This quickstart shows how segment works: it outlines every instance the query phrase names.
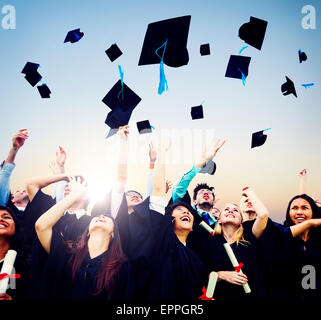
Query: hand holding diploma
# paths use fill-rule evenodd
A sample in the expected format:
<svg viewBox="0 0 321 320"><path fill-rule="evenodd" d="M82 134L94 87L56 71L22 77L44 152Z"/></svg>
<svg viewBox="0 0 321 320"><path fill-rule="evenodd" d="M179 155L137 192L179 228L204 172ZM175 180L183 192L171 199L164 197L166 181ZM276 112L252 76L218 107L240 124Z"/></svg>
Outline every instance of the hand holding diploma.
<svg viewBox="0 0 321 320"><path fill-rule="evenodd" d="M0 280L0 294L5 294L8 287L9 279L13 268L17 253L15 250L8 250L8 251L5 257L2 268L0 272L0 275L4 275L0 278L2 278L2 280Z"/></svg>
<svg viewBox="0 0 321 320"><path fill-rule="evenodd" d="M242 285L246 294L251 292L251 290L248 284L243 282L246 280L247 283L247 278L243 273L241 269L241 268L243 265L238 263L238 262L231 247L228 243L225 243L224 246L225 249L234 268L235 268L237 275L234 276L240 277L239 282L241 283L237 283L238 279L233 279L237 282L235 283L238 284L242 284ZM236 273L234 272L233 272L234 274ZM242 279L243 277L244 279L244 280Z"/></svg>

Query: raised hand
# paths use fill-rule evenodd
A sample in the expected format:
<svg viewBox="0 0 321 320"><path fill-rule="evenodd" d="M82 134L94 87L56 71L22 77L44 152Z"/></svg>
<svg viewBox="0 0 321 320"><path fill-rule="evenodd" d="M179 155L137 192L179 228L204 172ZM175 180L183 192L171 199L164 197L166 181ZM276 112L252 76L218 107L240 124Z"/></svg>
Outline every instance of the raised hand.
<svg viewBox="0 0 321 320"><path fill-rule="evenodd" d="M87 199L88 197L88 189L87 182L82 176L78 175L79 176L68 176L69 181L68 185L70 189L70 195L75 197L80 200L81 199Z"/></svg>
<svg viewBox="0 0 321 320"><path fill-rule="evenodd" d="M172 187L172 183L168 180L166 180L166 186L165 193L167 193Z"/></svg>
<svg viewBox="0 0 321 320"><path fill-rule="evenodd" d="M56 160L57 164L61 167L64 167L66 159L66 153L64 149L60 146L59 147L59 152L60 153L56 152Z"/></svg>
<svg viewBox="0 0 321 320"><path fill-rule="evenodd" d="M302 169L304 170L300 171L299 175L302 177L307 175L307 170L306 169Z"/></svg>
<svg viewBox="0 0 321 320"><path fill-rule="evenodd" d="M157 152L153 143L154 142L150 142L149 145L149 155L150 161L151 163L155 163L155 162L157 158Z"/></svg>
<svg viewBox="0 0 321 320"><path fill-rule="evenodd" d="M128 139L129 133L130 133L129 129L129 125L127 125L119 127L118 132L117 130L117 134L121 141L127 141Z"/></svg>
<svg viewBox="0 0 321 320"><path fill-rule="evenodd" d="M26 139L28 139L28 132L26 130L28 129L20 129L18 133L13 136L12 141L12 147L16 150L20 149L24 144Z"/></svg>
<svg viewBox="0 0 321 320"><path fill-rule="evenodd" d="M209 144L204 146L202 154L202 160L207 162L215 157L217 153L224 144L225 144L226 140L222 140L222 142L219 138L215 143L213 138L212 140Z"/></svg>

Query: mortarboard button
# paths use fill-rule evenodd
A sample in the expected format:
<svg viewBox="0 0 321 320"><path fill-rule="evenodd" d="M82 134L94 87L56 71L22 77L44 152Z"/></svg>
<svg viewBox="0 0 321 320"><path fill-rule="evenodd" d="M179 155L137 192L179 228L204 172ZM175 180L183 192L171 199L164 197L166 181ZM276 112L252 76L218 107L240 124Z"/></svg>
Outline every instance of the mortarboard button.
<svg viewBox="0 0 321 320"><path fill-rule="evenodd" d="M206 55L210 55L210 45L208 44L202 44L200 47L200 53L202 56Z"/></svg>
<svg viewBox="0 0 321 320"><path fill-rule="evenodd" d="M266 130L262 130L257 132L256 132L252 134L251 147L252 148L262 146L265 142L267 138L267 135L263 133Z"/></svg>
<svg viewBox="0 0 321 320"><path fill-rule="evenodd" d="M295 97L297 97L296 91L295 88L293 81L291 81L286 75L286 79L287 81L281 85L281 91L283 94L284 95L294 94Z"/></svg>
<svg viewBox="0 0 321 320"><path fill-rule="evenodd" d="M35 86L42 78L42 77L38 72L37 70L39 66L39 64L28 62L27 62L22 71L20 72L24 74L25 74L25 79L32 85L30 86Z"/></svg>
<svg viewBox="0 0 321 320"><path fill-rule="evenodd" d="M122 55L122 52L116 44L114 44L110 46L105 52L111 61L112 62L118 58L118 57Z"/></svg>
<svg viewBox="0 0 321 320"><path fill-rule="evenodd" d="M239 37L243 40L248 44L254 47L259 50L261 50L268 22L251 16L250 21L242 25L239 29Z"/></svg>
<svg viewBox="0 0 321 320"><path fill-rule="evenodd" d="M132 111L138 104L141 100L142 99L123 82L123 86L122 88L121 80L118 80L118 81L111 89L103 99L102 101L111 109L114 110L119 108L123 111L131 110Z"/></svg>
<svg viewBox="0 0 321 320"><path fill-rule="evenodd" d="M251 57L236 55L231 55L228 64L226 72L225 77L240 79L246 78L248 75L248 69L251 58Z"/></svg>
<svg viewBox="0 0 321 320"><path fill-rule="evenodd" d="M301 51L301 48L298 52L299 58L299 62L302 63L302 61L306 61L307 60L307 56L306 53Z"/></svg>
<svg viewBox="0 0 321 320"><path fill-rule="evenodd" d="M64 43L69 42L73 43L77 42L83 37L84 33L82 32L80 32L80 28L77 29L73 30L72 30L68 32L64 41Z"/></svg>
<svg viewBox="0 0 321 320"><path fill-rule="evenodd" d="M142 121L135 123L137 124L137 128L140 134L143 134L152 132L152 128L150 124L149 120L144 120L146 121Z"/></svg>
<svg viewBox="0 0 321 320"><path fill-rule="evenodd" d="M161 60L159 56L162 56L165 64L171 67L180 67L188 64L189 58L187 46L188 35L191 17L190 15L160 21L148 24L138 65L159 64ZM166 47L159 51L158 55L154 52L158 49L163 46L166 41L167 41Z"/></svg>
<svg viewBox="0 0 321 320"><path fill-rule="evenodd" d="M43 85L37 86L37 87L40 94L42 98L50 98L51 91L50 90L46 84L41 84Z"/></svg>
<svg viewBox="0 0 321 320"><path fill-rule="evenodd" d="M203 107L204 106L201 105L197 106L191 107L191 114L192 120L199 119L200 119L204 118L203 111Z"/></svg>

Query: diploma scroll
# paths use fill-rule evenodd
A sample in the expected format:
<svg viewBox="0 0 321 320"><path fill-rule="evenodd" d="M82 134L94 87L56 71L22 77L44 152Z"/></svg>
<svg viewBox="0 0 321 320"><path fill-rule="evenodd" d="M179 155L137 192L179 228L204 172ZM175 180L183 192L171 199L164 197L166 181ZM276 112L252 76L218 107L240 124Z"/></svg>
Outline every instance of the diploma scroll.
<svg viewBox="0 0 321 320"><path fill-rule="evenodd" d="M218 274L216 272L212 271L210 274L207 288L206 293L206 297L211 298L213 297L218 277Z"/></svg>
<svg viewBox="0 0 321 320"><path fill-rule="evenodd" d="M0 274L6 274L10 275L13 269L13 268L17 253L15 250L8 250L4 260L3 265L1 269ZM8 289L9 277L5 277L4 279L0 280L0 294L2 294L6 293L7 287Z"/></svg>
<svg viewBox="0 0 321 320"><path fill-rule="evenodd" d="M211 228L206 222L202 221L199 225L204 229L209 232L213 237L214 234L214 229Z"/></svg>
<svg viewBox="0 0 321 320"><path fill-rule="evenodd" d="M242 273L242 271L240 267L240 265L237 260L231 247L227 242L226 244L225 242L224 247L234 268L236 268L236 270L240 270L238 272ZM251 292L251 290L248 284L244 284L242 285L246 294Z"/></svg>

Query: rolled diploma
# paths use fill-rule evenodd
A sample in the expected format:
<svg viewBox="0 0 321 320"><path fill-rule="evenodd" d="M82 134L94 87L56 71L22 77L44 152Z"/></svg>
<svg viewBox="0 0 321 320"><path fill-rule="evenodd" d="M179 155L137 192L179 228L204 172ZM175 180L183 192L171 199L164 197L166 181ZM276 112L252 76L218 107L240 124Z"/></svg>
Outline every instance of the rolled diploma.
<svg viewBox="0 0 321 320"><path fill-rule="evenodd" d="M239 265L239 264L230 245L227 243L225 243L224 246L225 249L233 266L234 267L240 266ZM251 291L251 290L248 284L243 284L245 285L242 285L244 289L245 293L250 293ZM243 273L242 270L240 268L240 273L244 274Z"/></svg>
<svg viewBox="0 0 321 320"><path fill-rule="evenodd" d="M213 297L218 277L218 274L216 272L212 271L210 274L207 288L206 293L206 297L211 298Z"/></svg>
<svg viewBox="0 0 321 320"><path fill-rule="evenodd" d="M8 250L4 260L2 268L0 272L0 274L5 273L9 274L10 275L12 271L16 257L17 253L15 250ZM6 277L0 281L0 294L2 294L6 293L9 281L9 277Z"/></svg>
<svg viewBox="0 0 321 320"><path fill-rule="evenodd" d="M206 222L202 221L199 225L202 227L212 235L214 235L214 231Z"/></svg>

